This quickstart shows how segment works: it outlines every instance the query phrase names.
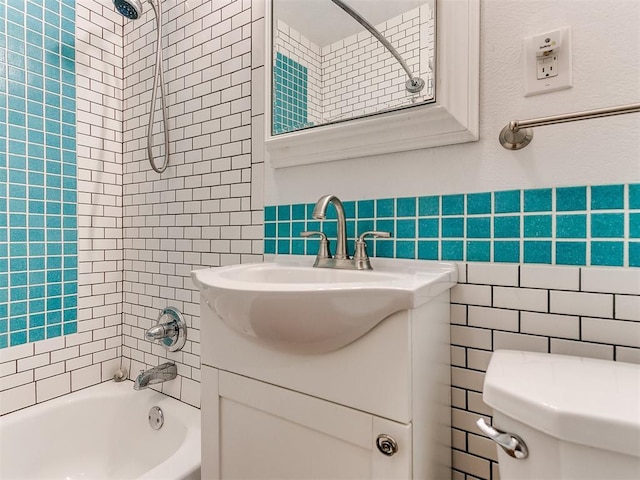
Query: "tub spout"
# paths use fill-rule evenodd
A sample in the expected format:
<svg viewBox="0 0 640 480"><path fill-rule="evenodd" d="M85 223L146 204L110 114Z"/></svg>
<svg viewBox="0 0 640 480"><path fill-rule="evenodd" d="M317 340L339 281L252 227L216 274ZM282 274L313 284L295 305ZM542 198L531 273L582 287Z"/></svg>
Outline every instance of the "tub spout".
<svg viewBox="0 0 640 480"><path fill-rule="evenodd" d="M142 372L138 375L134 383L134 390L140 390L148 388L151 384L161 383L176 378L177 374L177 368L175 364L170 362L168 362Z"/></svg>

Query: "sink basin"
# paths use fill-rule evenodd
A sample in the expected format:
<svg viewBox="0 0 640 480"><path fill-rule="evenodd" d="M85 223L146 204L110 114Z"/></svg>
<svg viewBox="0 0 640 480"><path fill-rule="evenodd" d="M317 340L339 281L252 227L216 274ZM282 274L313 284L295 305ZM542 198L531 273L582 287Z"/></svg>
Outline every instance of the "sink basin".
<svg viewBox="0 0 640 480"><path fill-rule="evenodd" d="M338 270L312 267L314 258L302 256L274 256L270 262L196 270L192 272L192 277L208 306L227 326L245 337L269 347L288 352L314 354L336 350L358 339L394 312L418 307L453 286L457 278L456 268L453 264L412 260L372 259L374 271Z"/></svg>

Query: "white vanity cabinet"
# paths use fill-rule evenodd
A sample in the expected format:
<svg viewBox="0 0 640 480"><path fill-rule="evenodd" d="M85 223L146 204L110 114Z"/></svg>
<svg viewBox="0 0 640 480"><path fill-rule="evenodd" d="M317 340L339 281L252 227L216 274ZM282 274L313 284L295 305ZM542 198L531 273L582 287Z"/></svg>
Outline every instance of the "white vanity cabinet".
<svg viewBox="0 0 640 480"><path fill-rule="evenodd" d="M411 424L402 424L310 396L227 372L203 366L203 395L207 399L202 409L204 441L202 464L202 479L216 478L231 479L289 479L293 480L312 479L411 479ZM392 457L381 454L376 445L377 432L385 432L401 446Z"/></svg>
<svg viewBox="0 0 640 480"><path fill-rule="evenodd" d="M249 328L264 328L264 322L258 326L261 316L252 313L253 322L230 326L231 317L224 319L218 313L224 311L216 278L207 286L206 272L193 275L201 290L202 428L202 479L278 480L287 479L399 479L450 480L450 390L449 289L455 282L455 267L442 266L431 281L417 280L425 288L416 288L409 308L391 314L359 338L337 349L320 353L301 353L279 349L250 333ZM246 299L240 310L245 319L253 306ZM394 441L398 451L388 456L377 447L380 441L388 453Z"/></svg>

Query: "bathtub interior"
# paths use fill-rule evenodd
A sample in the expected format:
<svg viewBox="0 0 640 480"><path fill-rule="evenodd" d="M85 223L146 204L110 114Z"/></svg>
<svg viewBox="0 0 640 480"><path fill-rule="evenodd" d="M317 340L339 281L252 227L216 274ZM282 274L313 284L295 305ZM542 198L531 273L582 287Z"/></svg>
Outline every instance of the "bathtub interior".
<svg viewBox="0 0 640 480"><path fill-rule="evenodd" d="M0 431L0 477L10 479L58 478L63 479L136 479L174 456L185 442L188 428L197 427L199 436L199 419L190 418L196 410L152 390L133 392L131 382L116 384L110 382L79 393L61 398L5 417ZM148 410L156 405L161 407L165 414L164 426L159 430L152 429L148 422Z"/></svg>

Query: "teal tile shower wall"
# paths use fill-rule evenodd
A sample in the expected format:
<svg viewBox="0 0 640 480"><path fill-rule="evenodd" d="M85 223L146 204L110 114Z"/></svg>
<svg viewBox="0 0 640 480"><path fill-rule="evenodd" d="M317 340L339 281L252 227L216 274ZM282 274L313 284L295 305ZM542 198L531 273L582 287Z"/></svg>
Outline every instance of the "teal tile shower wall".
<svg viewBox="0 0 640 480"><path fill-rule="evenodd" d="M578 186L402 198L372 199L344 202L347 218L347 229L351 254L356 235L368 230L391 231L393 239L368 240L368 246L371 256L478 262L528 263L589 266L640 267L640 184L617 185ZM317 254L318 240L299 237L302 230L322 230L331 238L335 238L336 230L335 212L332 207L328 219L323 222L312 219L313 204L265 206L265 235L264 252L270 254Z"/></svg>
<svg viewBox="0 0 640 480"><path fill-rule="evenodd" d="M77 237L75 26L75 0L5 0L0 3L0 349L77 332Z"/></svg>
<svg viewBox="0 0 640 480"><path fill-rule="evenodd" d="M307 95L308 91L308 72L306 67L278 52L276 56L274 68L275 99L273 110L273 134L284 133L304 127L309 126L308 121Z"/></svg>

